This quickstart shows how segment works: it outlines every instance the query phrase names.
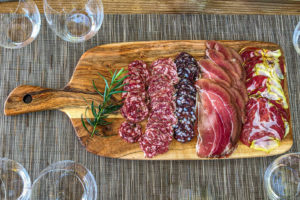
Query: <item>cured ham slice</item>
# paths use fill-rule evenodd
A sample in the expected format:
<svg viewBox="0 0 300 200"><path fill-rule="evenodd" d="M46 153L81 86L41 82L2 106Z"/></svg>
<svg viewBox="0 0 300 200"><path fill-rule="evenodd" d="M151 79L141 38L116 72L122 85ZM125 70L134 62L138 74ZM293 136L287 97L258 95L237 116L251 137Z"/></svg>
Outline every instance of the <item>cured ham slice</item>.
<svg viewBox="0 0 300 200"><path fill-rule="evenodd" d="M228 155L233 151L239 138L240 133L241 129L241 121L238 116L237 105L235 101L228 90L212 80L206 79L201 79L196 82L197 91L199 91L200 101L197 106L198 106L198 129L199 134L196 148L198 156L203 157L220 157Z"/></svg>
<svg viewBox="0 0 300 200"><path fill-rule="evenodd" d="M231 86L232 84L232 80L228 74L224 69L217 65L212 61L208 59L203 59L198 62L198 63L200 67L203 79L204 78L216 80L220 80L218 81L222 82L228 86Z"/></svg>

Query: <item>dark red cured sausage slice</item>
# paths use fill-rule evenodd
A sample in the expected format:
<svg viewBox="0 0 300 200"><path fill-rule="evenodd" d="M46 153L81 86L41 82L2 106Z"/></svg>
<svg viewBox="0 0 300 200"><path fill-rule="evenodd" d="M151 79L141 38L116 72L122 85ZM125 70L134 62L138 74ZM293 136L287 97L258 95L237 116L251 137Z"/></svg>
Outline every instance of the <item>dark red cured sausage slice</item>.
<svg viewBox="0 0 300 200"><path fill-rule="evenodd" d="M188 91L189 91L190 94L196 94L196 89L193 83L194 82L189 81L191 80L185 79L181 79L177 85L175 85L175 89L177 90L181 90L182 89Z"/></svg>
<svg viewBox="0 0 300 200"><path fill-rule="evenodd" d="M197 62L194 58L194 57L189 54L185 52L181 52L175 59L175 61L177 69L178 76L183 79L186 78L192 80L190 81L194 81L198 78L199 72L200 70Z"/></svg>
<svg viewBox="0 0 300 200"><path fill-rule="evenodd" d="M180 122L178 122L174 127L174 137L177 141L182 142L187 142L192 140L192 139L195 135L194 130L194 126L191 124L184 124Z"/></svg>
<svg viewBox="0 0 300 200"><path fill-rule="evenodd" d="M141 125L132 123L127 121L124 121L121 125L119 129L119 133L120 137L121 137L126 141L130 143L134 143L138 141L142 134L142 129Z"/></svg>
<svg viewBox="0 0 300 200"><path fill-rule="evenodd" d="M196 103L195 97L187 95L183 96L180 96L176 98L176 106L181 106L194 107Z"/></svg>
<svg viewBox="0 0 300 200"><path fill-rule="evenodd" d="M121 109L121 114L130 121L135 123L143 121L148 115L148 108L141 96L134 96L133 94L129 94L131 95L128 95L124 102L124 104Z"/></svg>
<svg viewBox="0 0 300 200"><path fill-rule="evenodd" d="M203 59L199 61L199 65L201 69L202 74L202 78L212 79L214 80L218 80L222 82L228 86L231 86L232 84L232 79L224 69L217 65L212 61L208 59Z"/></svg>
<svg viewBox="0 0 300 200"><path fill-rule="evenodd" d="M179 123L181 120L181 122L188 121L187 123L194 123L196 120L196 114L195 109L196 111L195 107L176 107L176 111L175 114L178 118Z"/></svg>

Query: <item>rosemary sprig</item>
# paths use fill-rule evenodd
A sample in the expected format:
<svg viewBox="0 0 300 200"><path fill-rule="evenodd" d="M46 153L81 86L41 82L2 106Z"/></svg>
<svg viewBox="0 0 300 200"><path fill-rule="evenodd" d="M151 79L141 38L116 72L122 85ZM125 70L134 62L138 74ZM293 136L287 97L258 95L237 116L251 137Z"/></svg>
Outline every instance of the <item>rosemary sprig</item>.
<svg viewBox="0 0 300 200"><path fill-rule="evenodd" d="M94 80L92 81L94 89L99 95L103 97L103 102L100 102L98 106L96 106L94 101L92 101L91 105L86 108L85 116L86 116L85 120L84 121L83 114L81 116L81 120L82 124L85 129L90 135L92 138L96 133L96 135L100 135L98 131L97 130L97 126L103 126L111 124L111 123L106 120L109 114L113 113L120 109L122 107L122 103L117 103L113 104L110 100L111 100L112 95L125 92L127 91L117 90L124 86L123 82L124 80L128 75L124 76L121 76L128 72L126 72L123 68L120 70L115 70L114 73L110 72L112 76L110 83L108 83L108 82L104 76L99 73L98 73L100 77L104 80L105 84L105 88L103 92L99 91L95 84ZM88 109L90 109L94 117L95 118L88 118L86 113ZM92 125L93 129L91 132L87 127L86 121L91 127ZM103 137L107 137L103 132L102 134Z"/></svg>

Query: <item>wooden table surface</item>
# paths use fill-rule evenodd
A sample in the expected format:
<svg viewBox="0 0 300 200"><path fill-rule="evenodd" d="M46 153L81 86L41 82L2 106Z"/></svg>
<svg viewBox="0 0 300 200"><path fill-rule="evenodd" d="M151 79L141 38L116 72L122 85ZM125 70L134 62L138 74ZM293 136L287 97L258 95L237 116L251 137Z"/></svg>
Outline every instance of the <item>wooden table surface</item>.
<svg viewBox="0 0 300 200"><path fill-rule="evenodd" d="M248 1L242 0L102 0L104 5L104 12L107 14L133 14L140 13L138 14L165 13L170 13L174 14L189 13L195 14L199 13L222 14L268 14L272 15L276 14L293 15L300 15L300 0L252 0ZM16 3L1 3L0 9L0 13L4 13L8 12L8 6L12 4L18 4ZM43 12L43 0L35 0L36 3L41 12ZM70 5L69 1L65 1L64 5ZM56 7L61 7L58 3Z"/></svg>

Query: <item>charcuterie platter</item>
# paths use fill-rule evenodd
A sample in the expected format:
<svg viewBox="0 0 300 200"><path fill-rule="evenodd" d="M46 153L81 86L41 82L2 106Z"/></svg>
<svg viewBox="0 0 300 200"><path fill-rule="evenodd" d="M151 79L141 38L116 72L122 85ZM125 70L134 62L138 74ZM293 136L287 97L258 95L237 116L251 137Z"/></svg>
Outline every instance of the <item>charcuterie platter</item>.
<svg viewBox="0 0 300 200"><path fill-rule="evenodd" d="M18 87L11 92L5 103L5 109L4 111L6 115L14 115L32 112L57 109L67 114L73 124L76 134L80 141L87 151L101 156L114 158L146 160L145 155L139 143L130 143L122 139L118 134L120 126L125 120L124 113L119 112L109 115L107 119L111 124L99 128L100 132L104 133L108 137L94 136L92 138L83 125L82 120L93 115L89 112L86 113L87 104L91 102L100 102L104 99L96 92L95 87L101 91L105 91L105 81L99 78L99 73L109 80L112 75L110 71L118 70L125 68L135 60L141 60L149 66L156 60L164 58L174 59L182 52L187 52L199 61L207 57L206 53L207 45L205 40L187 40L185 41L157 41L137 42L119 43L102 45L89 50L81 57L70 81L63 89L57 90L25 85ZM281 154L287 151L292 147L293 141L290 117L287 121L289 127L288 132L277 147L268 152L262 151L252 148L238 141L234 151L226 156L218 157L199 157L200 153L196 153L197 140L197 136L189 138L187 142L182 143L178 138L171 141L168 147L168 151L162 154L155 155L152 159L157 160L188 160L211 159L230 159L239 158L262 157ZM279 49L282 53L281 58L285 63L282 49L277 44L265 42L247 41L217 41L238 52L242 49L248 47L254 47L274 51ZM289 105L287 82L285 80L282 87L286 98L286 104ZM197 83L203 92L205 85L210 84L210 80L202 81ZM121 94L117 94L112 97L112 100L118 102L122 100ZM147 119L140 122L144 130L147 123ZM289 107L286 110L289 116ZM203 67L207 64L203 61ZM259 101L260 105L265 102ZM286 73L283 74L286 80ZM225 89L223 85L220 89Z"/></svg>

